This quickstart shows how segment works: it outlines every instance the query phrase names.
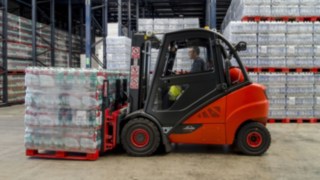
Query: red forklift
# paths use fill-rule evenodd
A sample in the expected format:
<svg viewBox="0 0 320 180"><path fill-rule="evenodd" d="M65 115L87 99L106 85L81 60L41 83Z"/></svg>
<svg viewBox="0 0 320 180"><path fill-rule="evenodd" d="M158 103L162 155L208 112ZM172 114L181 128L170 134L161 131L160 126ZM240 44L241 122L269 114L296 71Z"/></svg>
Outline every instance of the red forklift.
<svg viewBox="0 0 320 180"><path fill-rule="evenodd" d="M233 145L245 155L263 155L269 147L271 142L270 133L266 127L269 105L265 86L251 82L237 52L246 50L246 42L240 42L236 45L232 45L220 34L214 31L202 29L188 29L164 34L162 42L158 40L155 35L146 35L146 33L136 33L132 41L132 56L129 92L127 96L129 104L125 111L119 117L119 112L111 114L107 110L105 114L106 118L102 151L113 149L116 145L121 144L128 154L134 156L151 156L161 145L169 153L172 143L185 144ZM185 52L192 47L198 47L201 58L206 67L200 71L183 73L179 67L185 67L184 59L177 55L180 51ZM150 67L150 56L151 48L158 48L159 52L154 72ZM124 104L123 97L128 83L124 82L122 90L117 92L117 96ZM173 87L178 87L179 91L174 98L169 98ZM150 71L153 71L153 78L151 79ZM118 108L120 103L115 103Z"/></svg>

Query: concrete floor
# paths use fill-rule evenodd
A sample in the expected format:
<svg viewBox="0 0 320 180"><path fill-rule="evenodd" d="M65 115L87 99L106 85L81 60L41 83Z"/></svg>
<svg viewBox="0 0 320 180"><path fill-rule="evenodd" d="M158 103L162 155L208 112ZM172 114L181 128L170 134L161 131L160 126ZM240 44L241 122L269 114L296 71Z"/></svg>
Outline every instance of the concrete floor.
<svg viewBox="0 0 320 180"><path fill-rule="evenodd" d="M67 180L76 179L115 179L124 180L129 179L134 180L147 179L145 180L156 179L162 180L173 179L222 179L260 179L298 180L305 179L320 179L320 124L272 124L268 125L273 140L269 151L264 155L260 157L252 157L235 154L229 150L227 146L184 146L180 145L175 147L173 152L169 154L143 158L128 157L125 153L114 153L108 154L93 162L41 159L29 158L24 155L25 151L23 143L24 129L23 116L24 106L19 105L6 108L0 108L0 133L2 137L0 139L0 180L17 179L25 180L30 179L34 180L41 179L63 179Z"/></svg>

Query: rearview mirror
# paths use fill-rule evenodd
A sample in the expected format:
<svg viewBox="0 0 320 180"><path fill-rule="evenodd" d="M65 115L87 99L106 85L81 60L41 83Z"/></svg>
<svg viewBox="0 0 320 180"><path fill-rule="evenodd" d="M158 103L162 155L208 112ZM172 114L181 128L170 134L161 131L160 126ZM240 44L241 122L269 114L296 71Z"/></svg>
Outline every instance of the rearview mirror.
<svg viewBox="0 0 320 180"><path fill-rule="evenodd" d="M247 49L247 43L243 41L239 42L235 47L235 49L238 51L246 51Z"/></svg>

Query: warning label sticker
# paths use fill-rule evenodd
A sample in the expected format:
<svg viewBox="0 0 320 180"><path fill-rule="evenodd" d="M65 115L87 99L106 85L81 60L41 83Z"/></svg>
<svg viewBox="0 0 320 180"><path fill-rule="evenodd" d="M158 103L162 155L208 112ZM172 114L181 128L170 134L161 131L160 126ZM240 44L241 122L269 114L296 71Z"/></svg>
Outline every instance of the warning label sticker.
<svg viewBox="0 0 320 180"><path fill-rule="evenodd" d="M132 59L140 59L140 47L132 47Z"/></svg>
<svg viewBox="0 0 320 180"><path fill-rule="evenodd" d="M131 66L131 70L130 85L130 89L138 89L139 87L139 75L140 67L135 65L133 66Z"/></svg>

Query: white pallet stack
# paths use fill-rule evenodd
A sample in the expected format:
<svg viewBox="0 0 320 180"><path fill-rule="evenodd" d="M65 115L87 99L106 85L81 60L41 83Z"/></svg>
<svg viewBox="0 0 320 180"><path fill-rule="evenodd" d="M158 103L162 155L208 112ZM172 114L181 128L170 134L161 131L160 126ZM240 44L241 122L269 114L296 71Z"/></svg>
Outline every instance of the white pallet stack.
<svg viewBox="0 0 320 180"><path fill-rule="evenodd" d="M286 116L286 74L284 73L260 73L258 76L258 82L266 86L267 88L267 93L270 105L269 108L269 118L282 118Z"/></svg>
<svg viewBox="0 0 320 180"><path fill-rule="evenodd" d="M259 67L285 67L286 65L285 56L286 58L286 51L285 47L286 41L286 24L283 22L261 22L256 24L258 24L258 57L259 55L258 61Z"/></svg>
<svg viewBox="0 0 320 180"><path fill-rule="evenodd" d="M315 22L314 25L314 66L316 67L320 67L320 22Z"/></svg>
<svg viewBox="0 0 320 180"><path fill-rule="evenodd" d="M221 27L223 29L228 25L230 21L235 21L240 20L244 17L250 16L271 17L281 17L285 16L287 17L310 16L320 16L320 1L316 0L233 0L228 10Z"/></svg>
<svg viewBox="0 0 320 180"><path fill-rule="evenodd" d="M154 28L154 21L153 19L149 19L141 18L142 19L138 19L138 31L141 32L153 32Z"/></svg>
<svg viewBox="0 0 320 180"><path fill-rule="evenodd" d="M106 53L107 59L107 69L110 70L130 71L131 59L131 47L132 43L130 38L122 36L109 36L111 37L107 37L107 50L106 48L107 54ZM102 43L100 43L96 50L96 54L99 60L102 61L103 59L103 47ZM97 38L96 41L98 41L102 39L103 38ZM99 64L97 68L102 68Z"/></svg>
<svg viewBox="0 0 320 180"><path fill-rule="evenodd" d="M312 73L291 73L287 75L287 117L290 118L313 118L314 116L313 112L314 100L314 74Z"/></svg>
<svg viewBox="0 0 320 180"><path fill-rule="evenodd" d="M314 81L315 79L314 90L314 117L316 118L320 118L320 74L315 74L314 77L315 77Z"/></svg>
<svg viewBox="0 0 320 180"><path fill-rule="evenodd" d="M287 66L290 68L300 67L303 68L310 68L314 66L313 62L314 52L313 29L314 25L310 22L288 22L287 25L286 43L287 59Z"/></svg>
<svg viewBox="0 0 320 180"><path fill-rule="evenodd" d="M240 55L245 66L250 67L256 67L258 66L257 55L257 45L258 47L257 40L257 34L258 28L257 23L253 22L242 22L236 21L234 22L230 22L229 24L224 31L223 34L232 44L235 44L239 42L239 41L243 41L247 42L247 50L245 51L239 52L239 56Z"/></svg>
<svg viewBox="0 0 320 180"><path fill-rule="evenodd" d="M128 71L130 70L131 60L131 39L126 37L108 37L107 40L107 69L110 70L119 70Z"/></svg>

